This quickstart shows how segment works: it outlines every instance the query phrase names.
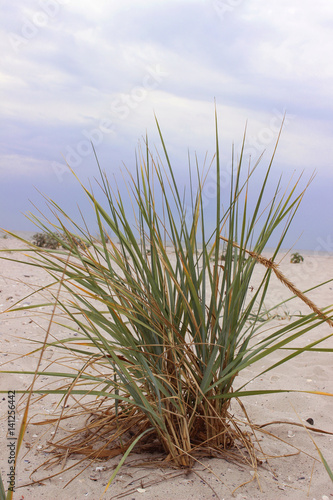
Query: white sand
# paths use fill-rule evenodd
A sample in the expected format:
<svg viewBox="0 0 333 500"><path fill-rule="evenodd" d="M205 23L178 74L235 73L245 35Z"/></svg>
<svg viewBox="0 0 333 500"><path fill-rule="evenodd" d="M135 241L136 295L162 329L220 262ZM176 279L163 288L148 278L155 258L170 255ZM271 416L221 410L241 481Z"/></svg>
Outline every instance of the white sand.
<svg viewBox="0 0 333 500"><path fill-rule="evenodd" d="M232 490L251 479L251 468L234 464L222 459L206 459L187 476L177 469L138 467L134 465L146 457L141 455L131 455L103 498L142 499L175 499L179 500L208 499L230 499ZM311 440L304 428L287 425L276 424L266 428L284 441L304 451L290 457L272 458L258 470L262 493L256 480L241 487L235 493L234 497L241 499L316 499L333 498L333 485L322 464ZM43 448L51 431L40 426L29 426L19 458L14 499L98 499L120 457L90 465L64 489L64 485L88 464L81 464L75 469L63 473L40 484L23 486L31 481L29 474L47 458ZM259 424L274 421L298 421L298 415L304 424L311 417L316 427L333 433L333 397L296 393L282 393L273 395L243 398L243 402L252 420ZM30 311L0 314L1 370L35 370L37 355L23 357L19 356L33 350L34 346L28 339L42 340L48 321L42 314L51 308L44 307L37 317ZM309 390L333 393L333 372L332 353L305 353L299 357L267 374L250 384L248 388ZM40 287L50 282L48 274L42 269L0 259L0 313L30 293L30 287ZM290 264L288 257L281 262L280 269L299 289L304 290L333 277L333 256L301 252L306 260L301 264ZM1 471L6 484L6 476L9 472L8 456L7 415L8 405L7 394L2 394L0 430L1 438ZM297 451L281 441L270 438L259 433L260 442L266 453L274 456L293 453ZM1 390L15 391L28 386L32 378L26 375L1 373ZM317 433L311 433L329 465L333 468L333 436ZM309 293L312 300L321 308L333 303L333 282ZM311 312L299 301L294 301L279 310L279 316L274 321L274 326L280 326L288 315ZM31 410L30 416L38 412L35 421L42 420L53 411L55 399L51 397L38 402ZM277 280L273 280L266 306L272 304L289 293ZM329 325L325 324L307 334L297 345L312 341L333 332ZM264 360L238 376L235 385L268 366L268 361ZM22 248L21 243L11 239L0 239L0 248ZM41 470L34 475L34 479L45 477L59 471L59 467L52 470ZM3 256L14 259L23 258L18 252L6 252ZM16 432L18 431L23 409L18 407L17 411ZM37 303L41 302L40 298L30 297L22 302ZM333 338L325 341L325 347L333 348ZM60 328L53 324L52 333L58 334ZM54 360L55 353L50 351L47 357ZM272 361L279 359L279 354L273 354ZM255 275L252 284L256 287L258 280ZM74 459L68 459L66 465L74 463Z"/></svg>

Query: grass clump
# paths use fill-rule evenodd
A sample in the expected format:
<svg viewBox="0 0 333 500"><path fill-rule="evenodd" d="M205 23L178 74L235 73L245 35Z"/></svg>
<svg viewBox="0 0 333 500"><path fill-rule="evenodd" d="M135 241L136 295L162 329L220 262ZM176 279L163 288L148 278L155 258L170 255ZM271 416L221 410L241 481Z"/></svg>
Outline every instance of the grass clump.
<svg viewBox="0 0 333 500"><path fill-rule="evenodd" d="M71 352L82 361L80 370L61 373L42 371L43 375L69 378L71 383L56 391L64 399L63 407L70 396L77 400L76 415L89 415L83 431L54 444L58 450L85 455L90 458L106 458L129 452L133 448L163 450L167 460L182 468L192 467L197 457L205 455L236 457L256 467L257 455L248 431L243 429L230 409L231 401L238 402L246 418L246 411L239 398L255 393L246 389L246 384L237 385L237 375L250 366L280 349L323 322L331 323L332 310L322 312L283 276L274 261L304 193L297 193L298 181L282 194L278 184L268 206L265 197L273 157L264 173L261 188L251 211L248 204L253 173L257 166L243 176L243 143L238 164L232 167L229 194L221 193L220 179L221 169L217 125L216 121L216 153L211 166L216 175L216 197L214 230L208 235L203 199L206 173L189 165L189 200L181 193L159 128L165 163L153 157L147 144L144 152L140 151L135 174L130 176L131 203L111 186L105 173L100 169L100 185L105 197L102 205L88 188L82 187L91 203L99 230L100 242L75 223L53 201L53 214L58 212L58 222L46 230L50 236L59 231L69 236L72 225L90 246L68 245L69 254L58 248L51 256L41 245L30 248L36 266L45 267L67 293L67 300L54 296L56 306L70 322L69 331L79 330L81 335L49 344L63 352ZM294 294L307 302L312 312L269 332L264 338L256 336L268 316L264 303L272 274L276 275ZM269 260L261 255L265 246L275 232L280 230L278 243ZM249 294L253 272L257 265L263 266L265 273L259 286ZM296 348L258 376L304 352ZM36 217L30 216L38 225L42 224ZM264 394L275 391L265 390L255 394ZM41 393L54 392L44 388ZM311 349L319 340L306 348Z"/></svg>
<svg viewBox="0 0 333 500"><path fill-rule="evenodd" d="M297 252L296 252L291 255L290 263L296 263L294 264L300 263L304 261L304 257L300 254Z"/></svg>
<svg viewBox="0 0 333 500"><path fill-rule="evenodd" d="M43 248L56 249L60 247L60 243L58 239L57 239L55 235L46 233L44 232L34 233L32 240L32 243L38 247Z"/></svg>
<svg viewBox="0 0 333 500"><path fill-rule="evenodd" d="M43 248L52 249L56 249L60 248L69 249L73 246L83 249L90 245L83 240L83 239L68 232L65 232L62 234L58 232L40 232L33 235L32 243L38 247Z"/></svg>

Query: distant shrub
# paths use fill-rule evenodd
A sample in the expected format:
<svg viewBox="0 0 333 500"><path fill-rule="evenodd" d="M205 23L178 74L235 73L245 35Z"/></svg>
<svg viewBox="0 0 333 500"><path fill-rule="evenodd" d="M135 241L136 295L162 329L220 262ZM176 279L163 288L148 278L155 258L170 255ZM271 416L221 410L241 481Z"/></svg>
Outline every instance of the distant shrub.
<svg viewBox="0 0 333 500"><path fill-rule="evenodd" d="M96 241L100 243L103 243L103 237L106 244L107 244L111 242L111 239L105 230L101 230L103 231L99 234L97 234Z"/></svg>
<svg viewBox="0 0 333 500"><path fill-rule="evenodd" d="M77 247L84 249L88 248L90 245L90 243L86 243L84 240L77 236L73 236L71 233L70 238L65 234L57 234L57 236L66 244L61 244L62 248L68 248L67 245L70 247L74 244Z"/></svg>
<svg viewBox="0 0 333 500"><path fill-rule="evenodd" d="M224 252L219 256L219 260L224 261L228 258L227 257L226 252ZM232 261L235 259L233 258L235 257L231 256Z"/></svg>
<svg viewBox="0 0 333 500"><path fill-rule="evenodd" d="M83 249L87 248L89 246L80 238L74 235L70 235L70 239L67 234L53 233L36 233L32 239L32 243L37 246L43 248L56 249L61 247L66 248L71 247L74 242L76 247Z"/></svg>
<svg viewBox="0 0 333 500"><path fill-rule="evenodd" d="M32 243L38 247L44 248L55 249L61 246L56 236L48 233L35 233L32 239Z"/></svg>
<svg viewBox="0 0 333 500"><path fill-rule="evenodd" d="M103 231L104 238L106 243L110 243L111 241L110 237L109 236L106 231Z"/></svg>
<svg viewBox="0 0 333 500"><path fill-rule="evenodd" d="M304 261L304 259L302 255L297 252L296 252L291 255L291 257L290 262L293 263L300 263Z"/></svg>

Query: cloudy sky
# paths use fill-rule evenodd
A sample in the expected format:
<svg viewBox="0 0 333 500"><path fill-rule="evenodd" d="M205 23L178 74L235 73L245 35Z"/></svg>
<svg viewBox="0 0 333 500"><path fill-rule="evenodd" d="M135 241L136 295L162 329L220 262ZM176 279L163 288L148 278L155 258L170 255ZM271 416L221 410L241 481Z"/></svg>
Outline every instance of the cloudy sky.
<svg viewBox="0 0 333 500"><path fill-rule="evenodd" d="M94 2L83 0L0 0L0 51L1 132L0 141L0 227L15 230L33 230L33 226L22 214L32 210L31 202L42 208L44 203L39 191L52 198L68 210L74 210L77 203L85 207L77 183L66 167L66 160L82 180L93 179L97 172L89 141L94 143L103 168L117 180L123 163L133 171L138 142L147 132L151 144L159 145L153 113L158 117L171 157L180 179L186 182L188 152L197 153L200 163L214 155L214 98L217 104L224 171L230 169L232 143L239 148L247 121L247 153L253 160L266 150L262 164L263 170L269 160L284 113L286 117L272 179L273 184L282 171L287 183L292 174L298 176L304 171L303 186L315 170L316 176L305 197L288 240L298 248L333 251L333 71L333 3L326 0L215 0L98 0Z"/></svg>

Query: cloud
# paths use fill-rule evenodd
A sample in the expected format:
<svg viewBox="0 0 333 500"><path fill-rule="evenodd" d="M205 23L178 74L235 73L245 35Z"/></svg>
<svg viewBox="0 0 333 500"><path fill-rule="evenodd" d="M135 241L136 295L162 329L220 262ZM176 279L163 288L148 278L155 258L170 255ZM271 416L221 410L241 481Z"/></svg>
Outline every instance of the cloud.
<svg viewBox="0 0 333 500"><path fill-rule="evenodd" d="M273 149L284 112L287 116L276 160L278 170L296 171L317 169L320 182L330 182L332 178L332 115L333 69L329 62L333 48L331 33L333 4L320 0L315 5L309 0L286 1L200 0L147 0L112 2L106 0L73 2L62 0L38 0L27 3L21 0L6 4L0 23L0 49L3 56L0 77L0 89L2 97L0 175L2 180L1 195L6 200L9 184L21 182L49 186L51 194L70 181L65 169L65 159L86 178L93 171L93 157L89 141L93 140L103 163L111 164L111 172L117 172L122 160L131 164L138 139L148 131L153 145L159 141L153 117L156 112L171 155L185 179L187 168L187 150L196 151L203 162L207 150L214 154L214 97L218 108L223 161L229 162L232 141L239 145L248 119L248 152L254 160L266 148L268 156Z"/></svg>

